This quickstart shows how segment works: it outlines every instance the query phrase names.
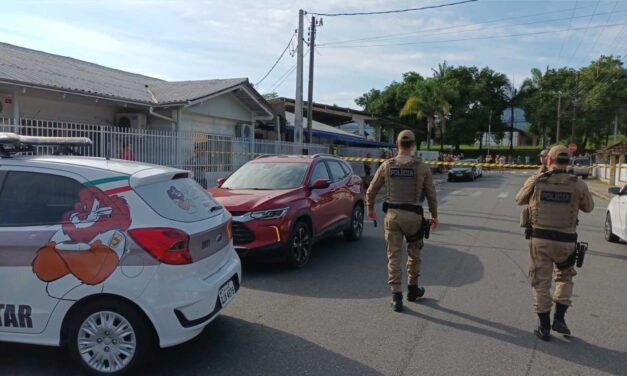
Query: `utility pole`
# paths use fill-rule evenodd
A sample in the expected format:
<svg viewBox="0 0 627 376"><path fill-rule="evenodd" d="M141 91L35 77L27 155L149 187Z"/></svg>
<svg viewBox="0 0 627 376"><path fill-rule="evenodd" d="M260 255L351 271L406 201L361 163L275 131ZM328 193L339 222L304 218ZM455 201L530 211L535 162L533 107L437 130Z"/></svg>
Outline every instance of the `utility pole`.
<svg viewBox="0 0 627 376"><path fill-rule="evenodd" d="M617 143L618 127L618 113L617 111L615 112L614 127L613 144L615 144Z"/></svg>
<svg viewBox="0 0 627 376"><path fill-rule="evenodd" d="M577 103L578 89L579 73L577 73L576 81L575 94L573 100L573 108L572 123L571 130L570 143L575 143L575 136L576 116L576 107Z"/></svg>
<svg viewBox="0 0 627 376"><path fill-rule="evenodd" d="M510 104L511 105L511 109L510 130L510 156L513 157L513 150L514 120L514 107L513 98L515 95L515 88L514 90Z"/></svg>
<svg viewBox="0 0 627 376"><path fill-rule="evenodd" d="M316 29L316 20L313 15L311 18L311 24L309 32L309 70L308 93L307 132L308 136L308 143L312 143L312 132L313 110L313 91L314 69L314 56Z"/></svg>
<svg viewBox="0 0 627 376"><path fill-rule="evenodd" d="M304 10L300 9L299 12L298 33L297 38L297 61L295 105L294 116L295 114L294 127L294 143L301 146L303 142L303 26Z"/></svg>
<svg viewBox="0 0 627 376"><path fill-rule="evenodd" d="M489 115L488 131L487 146L487 155L490 155L491 134L491 126L492 110L490 110Z"/></svg>
<svg viewBox="0 0 627 376"><path fill-rule="evenodd" d="M558 91L558 96L557 115L556 134L556 138L555 143L559 145L560 139L560 126L561 106L561 97L562 93Z"/></svg>

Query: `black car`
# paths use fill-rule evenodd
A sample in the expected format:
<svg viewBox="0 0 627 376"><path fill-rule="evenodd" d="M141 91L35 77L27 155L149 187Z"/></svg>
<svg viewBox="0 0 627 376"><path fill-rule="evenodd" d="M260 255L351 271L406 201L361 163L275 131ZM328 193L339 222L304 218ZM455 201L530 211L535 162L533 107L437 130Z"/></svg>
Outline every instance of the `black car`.
<svg viewBox="0 0 627 376"><path fill-rule="evenodd" d="M468 180L473 181L477 178L482 176L482 168L479 166L461 166L453 165L448 172L448 181L463 180ZM458 161L460 163L478 163L477 159L467 159Z"/></svg>

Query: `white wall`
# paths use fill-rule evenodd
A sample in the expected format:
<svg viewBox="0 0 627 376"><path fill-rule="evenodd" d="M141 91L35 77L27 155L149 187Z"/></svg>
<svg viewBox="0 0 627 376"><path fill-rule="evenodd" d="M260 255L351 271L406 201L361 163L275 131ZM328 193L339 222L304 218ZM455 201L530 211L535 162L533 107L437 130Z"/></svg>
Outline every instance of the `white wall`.
<svg viewBox="0 0 627 376"><path fill-rule="evenodd" d="M251 111L239 101L236 97L229 93L227 93L190 107L186 108L186 112L201 115L210 116L216 118L220 118L250 122L251 120Z"/></svg>

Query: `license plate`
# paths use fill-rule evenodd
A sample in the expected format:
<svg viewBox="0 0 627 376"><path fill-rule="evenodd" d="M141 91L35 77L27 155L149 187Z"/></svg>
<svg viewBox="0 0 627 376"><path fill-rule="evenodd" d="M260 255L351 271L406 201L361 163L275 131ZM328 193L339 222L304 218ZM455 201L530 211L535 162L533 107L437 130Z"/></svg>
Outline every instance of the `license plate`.
<svg viewBox="0 0 627 376"><path fill-rule="evenodd" d="M221 287L219 291L219 296L220 302L223 307L232 299L235 294L235 287L233 281L231 280Z"/></svg>

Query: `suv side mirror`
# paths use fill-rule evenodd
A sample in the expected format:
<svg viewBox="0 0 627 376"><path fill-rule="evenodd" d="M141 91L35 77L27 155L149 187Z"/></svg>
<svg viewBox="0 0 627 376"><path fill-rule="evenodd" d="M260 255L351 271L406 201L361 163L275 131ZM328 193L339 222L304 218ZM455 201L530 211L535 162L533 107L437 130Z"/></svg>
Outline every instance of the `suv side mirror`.
<svg viewBox="0 0 627 376"><path fill-rule="evenodd" d="M218 178L216 181L216 186L219 188L223 185L226 180L226 178Z"/></svg>
<svg viewBox="0 0 627 376"><path fill-rule="evenodd" d="M310 188L313 189L325 189L329 187L331 183L330 180L326 179L317 179L311 184Z"/></svg>
<svg viewBox="0 0 627 376"><path fill-rule="evenodd" d="M612 187L608 188L608 194L620 195L620 188L618 187Z"/></svg>

